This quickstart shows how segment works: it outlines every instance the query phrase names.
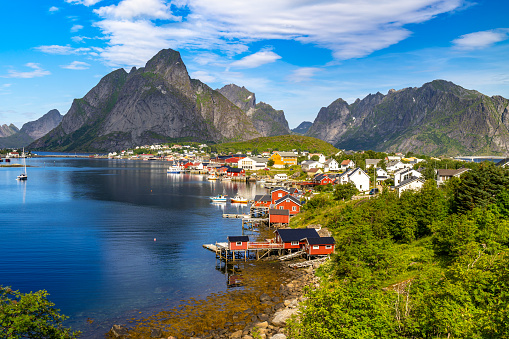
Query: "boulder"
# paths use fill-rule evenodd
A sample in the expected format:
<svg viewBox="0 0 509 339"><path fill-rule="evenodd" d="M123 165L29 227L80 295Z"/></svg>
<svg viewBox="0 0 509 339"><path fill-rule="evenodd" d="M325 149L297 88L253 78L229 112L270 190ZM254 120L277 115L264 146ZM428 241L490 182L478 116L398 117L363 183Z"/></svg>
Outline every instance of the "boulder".
<svg viewBox="0 0 509 339"><path fill-rule="evenodd" d="M113 325L109 332L112 336L114 338L126 338L128 334L128 332L126 328L121 325Z"/></svg>
<svg viewBox="0 0 509 339"><path fill-rule="evenodd" d="M279 333L274 335L270 338L273 339L287 339L286 335L282 334L283 333Z"/></svg>
<svg viewBox="0 0 509 339"><path fill-rule="evenodd" d="M293 315L298 313L298 309L294 308L295 309L284 309L275 313L273 318L271 322L274 326L276 326L280 327L285 325L287 320Z"/></svg>

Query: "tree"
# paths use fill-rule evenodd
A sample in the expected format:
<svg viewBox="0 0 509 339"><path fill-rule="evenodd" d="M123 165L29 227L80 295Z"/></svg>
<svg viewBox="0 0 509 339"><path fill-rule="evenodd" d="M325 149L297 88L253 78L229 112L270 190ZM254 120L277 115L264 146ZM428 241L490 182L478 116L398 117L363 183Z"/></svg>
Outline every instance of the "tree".
<svg viewBox="0 0 509 339"><path fill-rule="evenodd" d="M44 290L24 294L6 287L0 286L0 337L13 339L20 338L48 338L69 339L76 338L80 335L80 331L74 332L70 328L65 328L62 323L68 317L60 314L58 309L53 308L54 304L45 298L50 294Z"/></svg>
<svg viewBox="0 0 509 339"><path fill-rule="evenodd" d="M336 185L333 193L334 197L334 199L339 200L350 200L354 195L358 193L358 191L356 187L353 183L349 182L350 183Z"/></svg>
<svg viewBox="0 0 509 339"><path fill-rule="evenodd" d="M274 161L271 159L270 158L267 162L267 166L270 167L272 167L274 165Z"/></svg>
<svg viewBox="0 0 509 339"><path fill-rule="evenodd" d="M311 158L311 160L316 161L320 160L319 159L319 156L317 155L313 155Z"/></svg>

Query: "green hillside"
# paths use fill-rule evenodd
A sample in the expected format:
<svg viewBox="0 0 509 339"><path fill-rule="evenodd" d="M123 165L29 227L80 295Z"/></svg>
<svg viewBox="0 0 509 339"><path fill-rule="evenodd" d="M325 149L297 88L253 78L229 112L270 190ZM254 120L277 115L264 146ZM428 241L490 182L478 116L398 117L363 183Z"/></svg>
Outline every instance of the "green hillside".
<svg viewBox="0 0 509 339"><path fill-rule="evenodd" d="M330 144L326 142L316 138L297 135L281 135L283 136L263 137L241 142L227 143L218 144L213 147L219 152L223 153L234 152L241 152L252 151L260 153L266 151L288 151L295 150L308 151L312 153L322 153L325 155L331 155L340 151Z"/></svg>

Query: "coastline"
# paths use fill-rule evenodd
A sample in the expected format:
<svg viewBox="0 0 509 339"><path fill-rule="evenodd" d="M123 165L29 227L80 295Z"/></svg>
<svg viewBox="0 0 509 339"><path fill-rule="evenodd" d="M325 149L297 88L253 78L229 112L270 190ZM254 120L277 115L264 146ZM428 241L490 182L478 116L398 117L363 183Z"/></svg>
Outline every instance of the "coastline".
<svg viewBox="0 0 509 339"><path fill-rule="evenodd" d="M228 339L232 338L245 339L259 338L264 339L276 338L281 339L285 338L285 321L292 315L298 312L299 303L304 300L304 287L317 284L319 280L315 275L315 267L310 267L303 269L291 269L288 264L276 263L271 259L240 267L244 286L218 294L213 294L202 299L196 299L182 300L180 305L170 310L165 310L146 318L140 320L130 319L127 324L113 325L110 331L106 334L106 338L157 338L180 339L184 338L201 339L209 338Z"/></svg>

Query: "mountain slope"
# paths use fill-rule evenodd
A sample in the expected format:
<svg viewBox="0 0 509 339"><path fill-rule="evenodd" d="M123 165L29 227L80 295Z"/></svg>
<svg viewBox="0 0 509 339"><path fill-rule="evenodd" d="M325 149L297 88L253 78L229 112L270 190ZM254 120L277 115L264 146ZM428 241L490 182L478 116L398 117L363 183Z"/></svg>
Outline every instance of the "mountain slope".
<svg viewBox="0 0 509 339"><path fill-rule="evenodd" d="M508 112L509 100L499 96L489 97L472 90L467 90L450 82L437 79L418 88L407 88L397 91L392 90L385 96L380 93L369 95L362 100L357 99L353 104L349 105L340 98L327 107L321 109L307 135L316 137L334 144L337 148L356 149L371 149L381 151L397 151L406 152L410 151L433 155L488 154L507 154L509 147L509 117Z"/></svg>
<svg viewBox="0 0 509 339"><path fill-rule="evenodd" d="M251 92L244 87L240 87L234 84L230 84L225 86L218 90L222 94L229 100L246 113L251 119L257 131L263 136L273 136L291 134L288 123L282 110L276 110L270 105L263 102L256 103L256 99L255 94Z"/></svg>
<svg viewBox="0 0 509 339"><path fill-rule="evenodd" d="M19 132L19 130L15 125L11 124L10 125L4 124L5 125L0 125L0 138L7 137Z"/></svg>
<svg viewBox="0 0 509 339"><path fill-rule="evenodd" d="M0 148L19 148L27 146L36 139L42 137L59 124L62 118L58 110L55 109L50 111L37 120L25 123L19 131L12 123L9 127L14 132L5 137L0 137ZM1 129L4 126L0 126Z"/></svg>
<svg viewBox="0 0 509 339"><path fill-rule="evenodd" d="M29 146L35 149L50 149L64 151L101 151L119 149L140 145L174 140L187 139L216 142L230 140L244 140L260 136L245 113L220 94L198 80L191 79L179 53L170 49L161 51L146 63L145 67L138 69L134 68L128 73L122 68L107 75L81 99L75 99L69 111L62 120L61 124L47 135Z"/></svg>

